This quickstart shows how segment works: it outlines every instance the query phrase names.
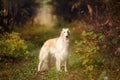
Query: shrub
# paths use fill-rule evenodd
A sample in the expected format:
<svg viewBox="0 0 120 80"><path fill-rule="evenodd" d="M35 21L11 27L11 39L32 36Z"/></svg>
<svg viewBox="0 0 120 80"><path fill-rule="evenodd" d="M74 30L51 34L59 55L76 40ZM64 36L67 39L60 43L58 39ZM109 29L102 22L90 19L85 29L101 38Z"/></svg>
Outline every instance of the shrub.
<svg viewBox="0 0 120 80"><path fill-rule="evenodd" d="M101 54L100 53L100 46L98 44L103 41L104 41L105 38L104 35L100 34L97 34L93 32L89 32L83 31L81 35L80 36L81 40L79 40L75 41L76 49L75 48L76 52L76 53L80 55L80 58L82 62L82 66L84 66L84 72L87 73L89 78L92 79L93 75L92 77L92 71L93 71L95 67L101 66L104 61L104 59L103 59Z"/></svg>
<svg viewBox="0 0 120 80"><path fill-rule="evenodd" d="M30 51L34 50L35 49L35 45L30 41L25 41L25 42L27 46L27 50Z"/></svg>
<svg viewBox="0 0 120 80"><path fill-rule="evenodd" d="M5 33L0 35L0 57L20 57L24 56L27 52L27 47L24 40L23 40L19 37L19 33L13 32L11 33Z"/></svg>

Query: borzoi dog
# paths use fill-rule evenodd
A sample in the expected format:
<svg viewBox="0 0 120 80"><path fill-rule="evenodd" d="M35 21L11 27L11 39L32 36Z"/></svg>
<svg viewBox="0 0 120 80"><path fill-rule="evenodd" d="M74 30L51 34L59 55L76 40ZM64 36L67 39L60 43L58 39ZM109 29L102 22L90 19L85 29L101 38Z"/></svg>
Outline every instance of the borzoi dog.
<svg viewBox="0 0 120 80"><path fill-rule="evenodd" d="M64 62L64 71L67 72L68 60L68 52L69 42L70 32L68 28L63 28L59 37L57 38L51 39L46 41L42 47L39 55L39 58L38 71L41 71L42 69L42 67L46 67L46 69L49 69L50 67L50 63L51 65L50 60L51 56L53 56L55 58L56 62L56 69L59 71L61 71L61 62Z"/></svg>

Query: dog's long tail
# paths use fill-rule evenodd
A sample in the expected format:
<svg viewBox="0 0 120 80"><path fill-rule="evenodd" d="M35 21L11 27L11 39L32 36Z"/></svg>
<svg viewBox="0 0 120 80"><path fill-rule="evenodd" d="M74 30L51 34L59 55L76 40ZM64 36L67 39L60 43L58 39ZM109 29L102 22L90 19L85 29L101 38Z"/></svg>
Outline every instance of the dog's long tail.
<svg viewBox="0 0 120 80"><path fill-rule="evenodd" d="M38 69L38 73L41 69L41 67L43 63L44 62L39 59Z"/></svg>

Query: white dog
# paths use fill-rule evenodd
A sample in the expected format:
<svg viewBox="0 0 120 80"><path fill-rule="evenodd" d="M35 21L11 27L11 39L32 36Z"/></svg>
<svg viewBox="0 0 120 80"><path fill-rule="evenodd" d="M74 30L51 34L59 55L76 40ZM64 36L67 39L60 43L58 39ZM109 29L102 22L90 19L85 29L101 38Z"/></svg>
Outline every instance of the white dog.
<svg viewBox="0 0 120 80"><path fill-rule="evenodd" d="M68 28L63 28L61 33L59 37L57 38L51 39L46 41L42 47L39 55L39 58L38 71L41 71L43 66L45 68L46 66L47 69L51 67L49 67L50 65L50 59L52 55L55 59L56 61L56 68L59 72L61 69L61 62L64 62L64 68L65 72L67 72L68 58L68 52L69 42L70 32Z"/></svg>

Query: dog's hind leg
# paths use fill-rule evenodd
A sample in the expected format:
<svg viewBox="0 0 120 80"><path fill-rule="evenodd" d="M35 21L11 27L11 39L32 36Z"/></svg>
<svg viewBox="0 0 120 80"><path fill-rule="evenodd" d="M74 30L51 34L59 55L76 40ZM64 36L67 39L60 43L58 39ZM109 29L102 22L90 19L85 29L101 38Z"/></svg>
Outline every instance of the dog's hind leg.
<svg viewBox="0 0 120 80"><path fill-rule="evenodd" d="M43 54L41 51L39 58L38 71L38 72L42 70L42 67L45 59L45 55L41 55Z"/></svg>
<svg viewBox="0 0 120 80"><path fill-rule="evenodd" d="M43 63L43 60L39 60L38 69L38 73L40 71Z"/></svg>
<svg viewBox="0 0 120 80"><path fill-rule="evenodd" d="M49 53L48 60L48 69L52 68L51 67L51 55Z"/></svg>
<svg viewBox="0 0 120 80"><path fill-rule="evenodd" d="M49 53L46 51L42 52L41 51L39 58L40 58L38 66L38 71L41 71L48 70L48 61Z"/></svg>

